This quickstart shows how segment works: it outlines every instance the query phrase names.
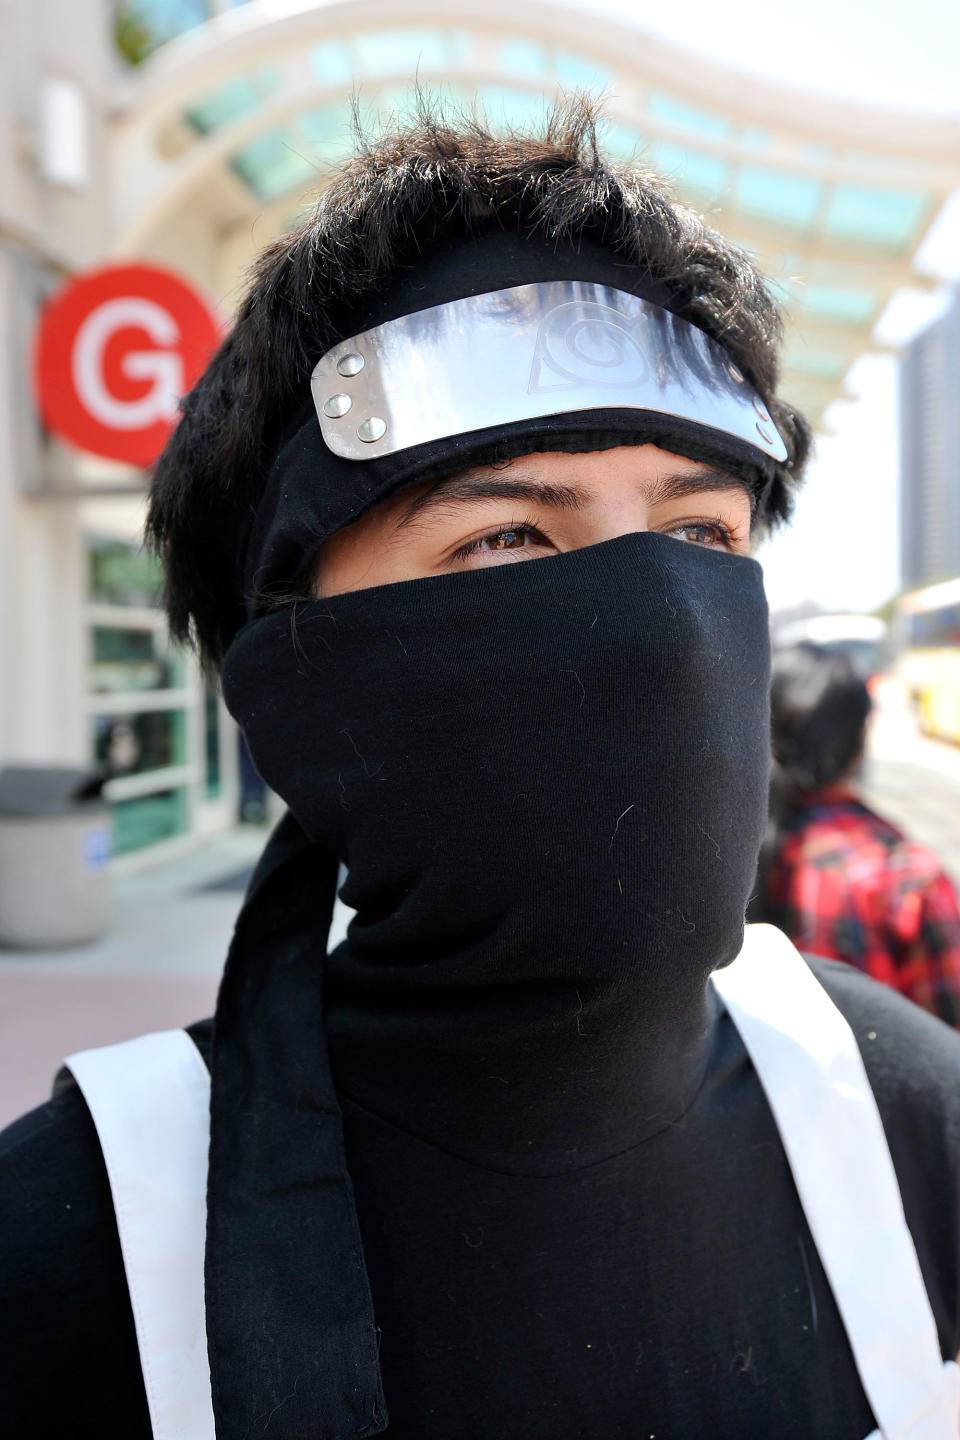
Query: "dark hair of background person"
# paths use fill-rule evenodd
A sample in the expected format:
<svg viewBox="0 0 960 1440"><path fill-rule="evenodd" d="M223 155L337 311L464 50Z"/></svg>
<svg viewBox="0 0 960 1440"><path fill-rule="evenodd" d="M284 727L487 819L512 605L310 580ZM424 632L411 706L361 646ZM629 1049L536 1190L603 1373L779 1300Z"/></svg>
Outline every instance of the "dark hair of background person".
<svg viewBox="0 0 960 1440"><path fill-rule="evenodd" d="M788 518L811 439L805 419L775 396L781 324L776 305L750 257L673 200L662 181L640 163L620 165L602 155L598 134L601 115L595 102L582 95L564 97L547 116L539 133L494 134L478 112L451 116L440 102L420 93L415 120L374 138L357 129L357 155L334 173L309 217L266 249L257 261L232 330L181 407L183 415L157 465L151 489L146 539L166 564L166 607L173 635L196 645L208 668L215 668L245 615L237 562L243 534L260 499L283 422L303 400L314 364L333 344L355 332L355 315L425 249L500 230L548 240L560 251L588 240L599 243L667 288L671 310L718 340L768 405L789 452L766 492L754 525L760 535Z"/></svg>
<svg viewBox="0 0 960 1440"><path fill-rule="evenodd" d="M810 798L847 776L862 752L872 701L867 687L849 656L806 642L774 651L771 668L771 769L769 822L759 861L756 891L747 916L752 922L765 919L767 882L791 821Z"/></svg>

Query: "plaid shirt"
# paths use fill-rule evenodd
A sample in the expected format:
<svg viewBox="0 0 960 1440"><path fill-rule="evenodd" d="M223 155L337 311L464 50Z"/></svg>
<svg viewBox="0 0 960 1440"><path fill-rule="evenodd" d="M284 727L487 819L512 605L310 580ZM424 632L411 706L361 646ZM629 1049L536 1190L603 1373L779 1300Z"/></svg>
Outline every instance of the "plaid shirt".
<svg viewBox="0 0 960 1440"><path fill-rule="evenodd" d="M835 787L820 793L787 827L780 851L770 873L765 917L784 931L802 951L847 962L892 987L952 1025L960 1027L960 911L955 890L932 852L907 840L898 829L875 814L845 788Z"/></svg>

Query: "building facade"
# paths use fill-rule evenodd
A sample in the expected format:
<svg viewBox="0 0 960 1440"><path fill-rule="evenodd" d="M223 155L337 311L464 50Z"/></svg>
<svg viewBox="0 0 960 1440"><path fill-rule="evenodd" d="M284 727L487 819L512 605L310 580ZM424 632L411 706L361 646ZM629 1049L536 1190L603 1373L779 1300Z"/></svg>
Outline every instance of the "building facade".
<svg viewBox="0 0 960 1440"><path fill-rule="evenodd" d="M960 291L947 312L912 341L902 353L900 369L900 495L901 587L910 589L960 575Z"/></svg>
<svg viewBox="0 0 960 1440"><path fill-rule="evenodd" d="M725 70L612 21L585 23L572 5L508 0L453 6L443 0L121 0L0 0L0 761L98 763L108 766L118 854L183 845L236 819L244 769L226 712L190 656L171 650L158 603L157 569L140 547L147 475L59 445L38 423L29 388L29 355L41 304L67 278L113 260L146 260L175 270L208 296L227 322L254 254L293 223L350 146L353 99L370 119L409 110L414 79L460 106L480 102L492 124L537 123L551 97L564 89L591 89L609 96L605 145L614 160L640 159L665 175L689 204L759 258L788 310L784 392L816 418L840 396L849 365L872 345L872 329L889 298L901 285L922 283L912 259L946 197L960 184L960 133L950 123L818 99Z"/></svg>

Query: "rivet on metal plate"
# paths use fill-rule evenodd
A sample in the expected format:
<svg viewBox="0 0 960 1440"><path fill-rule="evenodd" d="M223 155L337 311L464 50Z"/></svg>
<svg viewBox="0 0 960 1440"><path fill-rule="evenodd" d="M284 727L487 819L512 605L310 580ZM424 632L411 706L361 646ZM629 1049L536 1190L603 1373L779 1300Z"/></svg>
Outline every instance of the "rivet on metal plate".
<svg viewBox="0 0 960 1440"><path fill-rule="evenodd" d="M348 378L357 375L364 367L365 362L363 356L357 353L349 353L338 359L336 367L337 371L340 375Z"/></svg>
<svg viewBox="0 0 960 1440"><path fill-rule="evenodd" d="M331 396L324 402L323 409L325 415L330 418L342 418L352 407L353 402L351 397L343 393L339 393Z"/></svg>
<svg viewBox="0 0 960 1440"><path fill-rule="evenodd" d="M738 384L744 383L744 376L736 366L728 362L727 367L728 372L733 380Z"/></svg>
<svg viewBox="0 0 960 1440"><path fill-rule="evenodd" d="M359 439L367 443L371 443L380 439L385 433L387 429L387 423L380 417L369 417L358 426L357 433Z"/></svg>
<svg viewBox="0 0 960 1440"><path fill-rule="evenodd" d="M772 444L774 439L773 435L768 432L758 420L756 428L762 439L768 444Z"/></svg>
<svg viewBox="0 0 960 1440"><path fill-rule="evenodd" d="M761 400L755 396L753 400L754 409L763 421L768 422L771 420L768 412Z"/></svg>

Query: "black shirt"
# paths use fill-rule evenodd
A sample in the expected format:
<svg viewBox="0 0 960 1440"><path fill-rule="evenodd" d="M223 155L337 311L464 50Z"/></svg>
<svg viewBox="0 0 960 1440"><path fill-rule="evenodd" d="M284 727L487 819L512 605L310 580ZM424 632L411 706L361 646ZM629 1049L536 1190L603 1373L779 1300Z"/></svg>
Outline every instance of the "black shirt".
<svg viewBox="0 0 960 1440"><path fill-rule="evenodd" d="M612 1437L864 1440L874 1423L759 1082L730 1019L719 1020L706 1079L683 1119L612 1159L552 1176L507 1174L473 1165L410 1136L342 1096L348 1166L354 1185L378 1324L391 1440L608 1440ZM11 1436L147 1440L150 1428L109 1189L96 1135L78 1090L72 1084L0 1136L0 1391ZM956 1355L960 1341L960 1036L846 966L817 961L813 968L854 1028L881 1111L945 1358ZM210 1024L190 1030L203 1054L209 1050Z"/></svg>

